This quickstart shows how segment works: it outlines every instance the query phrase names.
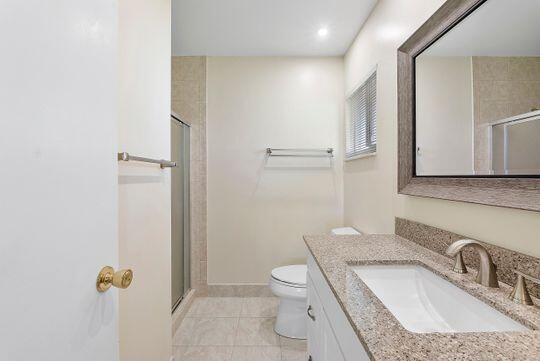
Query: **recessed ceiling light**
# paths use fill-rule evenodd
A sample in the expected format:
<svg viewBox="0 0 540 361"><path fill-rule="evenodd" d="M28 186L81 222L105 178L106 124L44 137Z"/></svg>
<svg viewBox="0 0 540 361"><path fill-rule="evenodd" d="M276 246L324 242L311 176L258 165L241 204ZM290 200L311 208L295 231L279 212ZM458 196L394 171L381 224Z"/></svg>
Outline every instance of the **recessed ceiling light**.
<svg viewBox="0 0 540 361"><path fill-rule="evenodd" d="M328 33L328 28L324 27L323 27L319 29L317 33L320 38L324 38L327 37Z"/></svg>

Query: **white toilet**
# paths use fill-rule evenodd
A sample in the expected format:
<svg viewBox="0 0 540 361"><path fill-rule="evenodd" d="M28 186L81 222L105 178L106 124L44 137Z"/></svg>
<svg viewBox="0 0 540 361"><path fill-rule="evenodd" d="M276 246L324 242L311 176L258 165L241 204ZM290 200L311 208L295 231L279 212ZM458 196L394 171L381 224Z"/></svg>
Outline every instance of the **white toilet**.
<svg viewBox="0 0 540 361"><path fill-rule="evenodd" d="M292 265L275 268L271 271L270 287L275 296L280 298L278 313L275 326L275 332L284 337L299 339L306 339L307 335L307 315L306 311L307 303L307 292L306 288L307 270L307 265ZM330 232L335 235L349 235L360 234L358 231L351 227L335 228Z"/></svg>

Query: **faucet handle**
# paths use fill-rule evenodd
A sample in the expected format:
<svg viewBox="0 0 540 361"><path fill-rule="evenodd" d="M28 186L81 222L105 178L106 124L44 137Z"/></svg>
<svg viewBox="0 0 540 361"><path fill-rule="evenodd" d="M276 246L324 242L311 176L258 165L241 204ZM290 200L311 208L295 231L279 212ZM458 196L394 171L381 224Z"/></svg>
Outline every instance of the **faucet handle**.
<svg viewBox="0 0 540 361"><path fill-rule="evenodd" d="M465 264L463 259L462 252L460 251L456 254L455 259L455 263L453 269L454 272L462 274L467 273L468 271Z"/></svg>
<svg viewBox="0 0 540 361"><path fill-rule="evenodd" d="M540 285L540 279L516 270L512 270L518 276L515 287L510 294L509 298L516 303L527 305L534 305L534 304L526 286L525 279L526 279Z"/></svg>

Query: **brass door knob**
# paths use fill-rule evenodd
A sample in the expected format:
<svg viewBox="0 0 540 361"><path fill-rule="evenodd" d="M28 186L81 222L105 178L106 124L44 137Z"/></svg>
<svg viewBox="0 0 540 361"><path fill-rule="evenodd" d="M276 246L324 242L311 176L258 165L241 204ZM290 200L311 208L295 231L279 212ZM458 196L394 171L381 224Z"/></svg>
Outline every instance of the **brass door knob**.
<svg viewBox="0 0 540 361"><path fill-rule="evenodd" d="M125 289L130 286L133 278L133 274L132 270L128 269L120 270L115 272L113 268L109 266L104 266L101 270L98 275L96 282L96 287L99 292L104 292L108 290L112 285L118 288Z"/></svg>

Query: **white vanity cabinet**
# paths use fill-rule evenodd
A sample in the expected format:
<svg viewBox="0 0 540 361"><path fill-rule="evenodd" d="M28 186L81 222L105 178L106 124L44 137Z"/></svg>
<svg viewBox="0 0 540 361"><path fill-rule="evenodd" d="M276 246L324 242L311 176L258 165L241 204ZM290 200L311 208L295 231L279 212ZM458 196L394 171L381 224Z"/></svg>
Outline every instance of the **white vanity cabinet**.
<svg viewBox="0 0 540 361"><path fill-rule="evenodd" d="M345 361L331 326L322 306L320 299L314 286L312 279L308 276L307 284L308 290L308 350L311 361Z"/></svg>
<svg viewBox="0 0 540 361"><path fill-rule="evenodd" d="M309 361L365 361L369 360L369 356L363 347L325 279L312 256L310 254L308 261L307 293L308 297L308 349Z"/></svg>

